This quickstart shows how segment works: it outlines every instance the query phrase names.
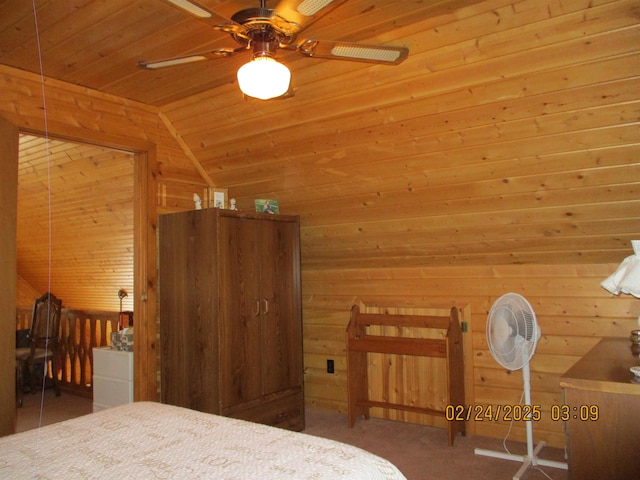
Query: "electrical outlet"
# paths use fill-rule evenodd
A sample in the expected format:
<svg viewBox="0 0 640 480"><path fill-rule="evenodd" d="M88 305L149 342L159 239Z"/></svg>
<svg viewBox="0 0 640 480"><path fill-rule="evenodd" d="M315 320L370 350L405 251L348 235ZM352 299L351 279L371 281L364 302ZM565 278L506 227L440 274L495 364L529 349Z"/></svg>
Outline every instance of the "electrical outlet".
<svg viewBox="0 0 640 480"><path fill-rule="evenodd" d="M333 374L334 372L334 360L332 359L327 359L327 373Z"/></svg>

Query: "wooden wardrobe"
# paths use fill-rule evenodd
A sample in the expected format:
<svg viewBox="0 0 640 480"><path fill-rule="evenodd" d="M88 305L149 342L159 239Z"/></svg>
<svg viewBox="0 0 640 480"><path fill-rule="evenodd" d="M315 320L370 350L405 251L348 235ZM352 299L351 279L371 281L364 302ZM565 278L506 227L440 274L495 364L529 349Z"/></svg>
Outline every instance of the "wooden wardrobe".
<svg viewBox="0 0 640 480"><path fill-rule="evenodd" d="M293 216L247 213L212 208L164 215L159 219L159 257L161 396L162 402L211 413L254 421L298 431L304 429L304 418L299 220Z"/></svg>

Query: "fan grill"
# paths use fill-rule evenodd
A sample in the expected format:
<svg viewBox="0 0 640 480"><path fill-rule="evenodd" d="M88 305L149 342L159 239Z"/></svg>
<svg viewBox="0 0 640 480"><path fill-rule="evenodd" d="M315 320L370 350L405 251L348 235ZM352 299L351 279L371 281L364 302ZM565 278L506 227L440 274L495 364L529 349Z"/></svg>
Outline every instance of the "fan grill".
<svg viewBox="0 0 640 480"><path fill-rule="evenodd" d="M487 322L487 338L492 355L499 364L508 369L513 370L520 369L529 362L534 353L540 334L535 315L531 306L525 298L516 293L508 293L499 298L494 304L490 310Z"/></svg>

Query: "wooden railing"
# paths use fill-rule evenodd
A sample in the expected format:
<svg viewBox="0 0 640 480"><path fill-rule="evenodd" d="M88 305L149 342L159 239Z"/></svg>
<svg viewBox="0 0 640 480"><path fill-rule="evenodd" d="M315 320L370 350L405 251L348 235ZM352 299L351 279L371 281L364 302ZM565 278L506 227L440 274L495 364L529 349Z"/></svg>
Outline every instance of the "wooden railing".
<svg viewBox="0 0 640 480"><path fill-rule="evenodd" d="M59 351L61 370L57 375L63 389L70 390L77 394L92 397L92 385L93 347L110 346L110 333L117 330L119 317L119 312L93 312L63 309L61 315L61 341ZM16 329L28 329L31 321L31 309L23 308L18 308L16 316Z"/></svg>

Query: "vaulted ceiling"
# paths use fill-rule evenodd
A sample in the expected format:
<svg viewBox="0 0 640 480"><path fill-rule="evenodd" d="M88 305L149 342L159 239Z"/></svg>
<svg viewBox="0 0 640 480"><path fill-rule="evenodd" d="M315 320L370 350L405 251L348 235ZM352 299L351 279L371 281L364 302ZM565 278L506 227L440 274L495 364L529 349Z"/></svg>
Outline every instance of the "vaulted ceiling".
<svg viewBox="0 0 640 480"><path fill-rule="evenodd" d="M212 27L229 22L230 17L239 10L261 6L257 0L199 0L199 4L212 10L213 17L203 21L163 0L84 0L67 1L35 0L35 14L31 3L20 0L5 0L0 3L0 63L152 105L161 106L222 85L234 83L237 69L251 58L248 50L227 58L219 58L206 62L152 71L139 68L138 62L159 60L206 52L222 48L235 48L240 45L228 34ZM403 46L406 41L403 37L415 22L453 11L462 5L475 3L479 0L383 1L351 0L336 7L303 30L299 37L320 40L338 40ZM304 57L297 52L280 49L276 56L292 69L294 88L298 85L296 78L301 71L323 61ZM351 64L340 67L347 70L363 68L362 64ZM265 5L271 9L278 1L268 0ZM307 95L316 86L306 85Z"/></svg>
<svg viewBox="0 0 640 480"><path fill-rule="evenodd" d="M61 297L64 306L88 307L119 310L118 290L123 289L128 293L133 292L133 242L134 214L133 157L131 153L93 145L23 134L20 138L20 159L18 172L17 265L20 278L38 293L50 291ZM129 296L123 299L123 310L132 310L133 298Z"/></svg>

